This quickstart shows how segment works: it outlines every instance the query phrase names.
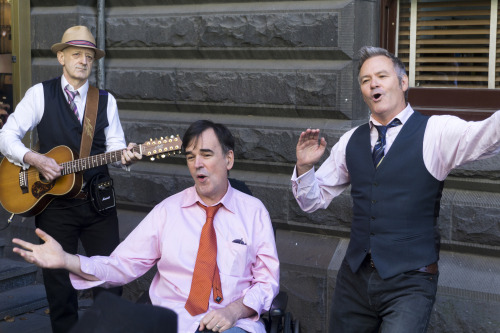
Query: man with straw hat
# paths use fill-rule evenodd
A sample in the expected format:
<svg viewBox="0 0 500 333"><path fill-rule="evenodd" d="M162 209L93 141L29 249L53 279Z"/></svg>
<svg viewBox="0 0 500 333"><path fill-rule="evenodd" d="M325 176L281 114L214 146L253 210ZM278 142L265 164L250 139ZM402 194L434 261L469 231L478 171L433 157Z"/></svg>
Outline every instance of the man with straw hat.
<svg viewBox="0 0 500 333"><path fill-rule="evenodd" d="M88 81L94 61L103 57L106 53L96 47L95 38L86 26L73 26L65 31L60 42L53 45L50 50L55 53L63 71L62 76L37 84L29 89L0 132L0 150L9 161L24 168L35 167L49 183L61 176L62 166L51 157L43 155L55 147L63 145L67 146L76 152L80 151L83 130L82 119L88 120L86 110L92 109L87 103L88 92L93 91L95 97L89 98L89 102L94 101L97 106L97 114L93 128L94 132L87 145L91 156L122 149L121 164L125 166L140 158L139 154L132 152L133 142L127 147L120 122L115 98L106 91L90 87ZM79 238L87 255L108 255L119 243L118 222L115 205L102 212L95 208L89 194L89 186L96 177L109 177L107 164L86 170L83 175L83 190L73 198L56 197L35 219L36 226L48 232L59 241L66 252L77 253ZM70 282L68 272L60 270L43 270L43 277L49 303L52 328L54 333L68 332L78 319L78 305L77 294ZM35 152L26 147L21 140L27 132L36 128L40 146L39 152Z"/></svg>

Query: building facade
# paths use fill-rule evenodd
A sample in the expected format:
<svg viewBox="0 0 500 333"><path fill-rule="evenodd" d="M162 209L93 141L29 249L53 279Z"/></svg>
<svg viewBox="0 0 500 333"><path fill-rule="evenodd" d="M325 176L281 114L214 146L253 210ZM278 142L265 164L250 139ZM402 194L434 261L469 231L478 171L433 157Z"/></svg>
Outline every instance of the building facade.
<svg viewBox="0 0 500 333"><path fill-rule="evenodd" d="M60 67L50 49L51 44L59 41L64 30L73 25L88 25L106 49L106 55L99 69L95 67L91 82L110 91L117 99L121 118L127 141L141 143L151 139L182 134L193 120L208 119L226 124L236 136L235 165L229 176L246 182L254 195L263 201L270 213L275 228L281 267L281 289L289 294L288 309L300 320L302 332L328 332L330 305L338 269L347 247L352 213L349 189L334 200L328 209L309 214L301 211L292 195L290 181L295 161L295 148L300 132L307 128L320 128L330 147L349 129L368 120L369 112L361 97L357 77L357 51L364 45L382 46L394 49L401 37L402 8L418 1L336 0L293 1L143 0L74 1L31 0L29 8L30 54L18 54L18 58L31 57L31 84L60 75ZM446 179L439 225L442 241L438 295L429 332L499 332L500 326L500 156L458 168ZM151 161L147 159L133 165L131 173L112 169L119 206L122 232L124 237L153 206L166 197L193 184L182 156L173 155ZM410 101L426 113L456 113L466 118L473 116L474 99L466 112L456 103L426 105L425 91L415 84L410 90ZM19 219L8 231L15 235L32 233L32 225ZM128 297L133 298L148 287L146 278L127 287ZM479 117L490 114L493 107L481 107ZM409 38L408 51L417 43ZM485 93L496 93L495 87ZM426 80L423 73L417 80Z"/></svg>

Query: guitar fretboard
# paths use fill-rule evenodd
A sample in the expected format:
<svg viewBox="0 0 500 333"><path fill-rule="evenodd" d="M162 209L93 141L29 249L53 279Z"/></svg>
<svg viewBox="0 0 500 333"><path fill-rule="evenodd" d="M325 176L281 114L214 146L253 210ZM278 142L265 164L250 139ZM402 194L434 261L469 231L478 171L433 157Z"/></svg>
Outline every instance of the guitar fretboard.
<svg viewBox="0 0 500 333"><path fill-rule="evenodd" d="M62 175L65 175L78 172L108 164L116 162L121 160L122 154L122 150L117 150L115 151L109 152L91 156L73 161L65 162L59 165L63 166ZM133 149L134 152L140 152L139 146L135 146Z"/></svg>

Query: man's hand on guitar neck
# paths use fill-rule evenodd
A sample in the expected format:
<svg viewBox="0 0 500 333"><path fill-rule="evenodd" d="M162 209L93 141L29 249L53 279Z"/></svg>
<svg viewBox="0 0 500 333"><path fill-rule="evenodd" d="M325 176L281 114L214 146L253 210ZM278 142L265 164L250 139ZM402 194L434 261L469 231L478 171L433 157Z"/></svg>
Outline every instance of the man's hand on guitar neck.
<svg viewBox="0 0 500 333"><path fill-rule="evenodd" d="M51 182L61 176L61 171L63 167L57 163L54 159L34 152L29 152L24 155L24 162L29 164L35 167L43 176L46 180Z"/></svg>
<svg viewBox="0 0 500 333"><path fill-rule="evenodd" d="M134 150L132 149L138 145L135 143L129 143L127 147L127 148L122 151L121 162L124 165L129 165L138 160L142 159L142 155L140 153L132 151Z"/></svg>

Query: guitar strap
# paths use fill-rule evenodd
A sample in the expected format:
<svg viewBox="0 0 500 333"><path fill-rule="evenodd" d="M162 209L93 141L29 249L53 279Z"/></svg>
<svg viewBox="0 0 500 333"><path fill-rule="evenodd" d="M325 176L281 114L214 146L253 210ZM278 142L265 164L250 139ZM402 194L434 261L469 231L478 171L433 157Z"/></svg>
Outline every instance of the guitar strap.
<svg viewBox="0 0 500 333"><path fill-rule="evenodd" d="M91 201L96 212L103 216L107 215L111 212L110 208L115 207L115 197L112 179L107 175L97 174L90 180L88 185ZM98 108L99 94L99 89L89 85L89 90L88 90L84 116L81 144L79 158L85 158L89 157L91 149L94 133Z"/></svg>
<svg viewBox="0 0 500 333"><path fill-rule="evenodd" d="M81 141L81 145L80 149L79 158L87 158L90 154L95 128L98 107L99 97L99 89L93 86L89 86L84 115L82 136Z"/></svg>

